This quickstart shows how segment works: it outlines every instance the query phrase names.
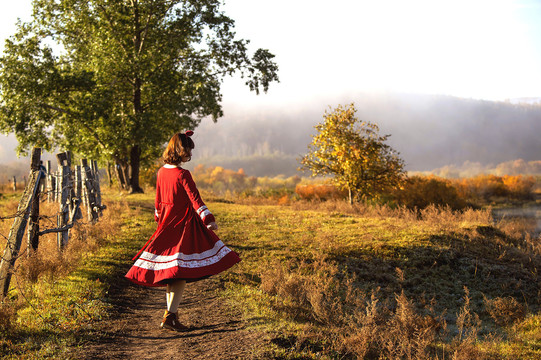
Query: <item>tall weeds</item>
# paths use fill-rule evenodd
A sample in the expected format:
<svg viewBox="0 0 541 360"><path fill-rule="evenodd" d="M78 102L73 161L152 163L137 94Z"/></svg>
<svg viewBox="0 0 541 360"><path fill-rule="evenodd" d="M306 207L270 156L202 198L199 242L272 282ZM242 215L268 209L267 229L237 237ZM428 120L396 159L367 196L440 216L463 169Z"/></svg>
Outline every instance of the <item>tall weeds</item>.
<svg viewBox="0 0 541 360"><path fill-rule="evenodd" d="M443 317L432 314L429 309L423 309L426 314L422 315L413 302L402 293L396 295L393 302L381 304L376 291L369 295L361 292L355 285L355 280L339 271L337 265L325 260L318 260L312 263L302 262L297 268L276 263L268 266L261 276L261 289L268 294L276 296L275 304L297 318L306 318L324 327L326 331L320 335L327 339L334 339L334 346L343 352L351 354L361 359L367 356L374 356L391 359L427 359L434 354L432 346L436 338L445 327Z"/></svg>
<svg viewBox="0 0 541 360"><path fill-rule="evenodd" d="M289 207L296 216L295 226L301 226L304 230L293 237L283 237L283 242L269 242L285 252L267 263L258 261L255 270L260 281L258 289L270 299L269 306L286 319L304 325L296 347L301 348L307 337L313 342L325 344L326 354L330 356L333 351L345 358L366 359L497 359L498 347L511 329L528 319L528 314L536 314L541 307L538 273L541 259L528 244L533 241L520 230L513 231L510 224L493 222L490 210L475 210L455 211L447 207L429 206L421 210L412 210L401 207L354 205L332 200L324 202L294 202ZM302 216L318 218L314 222L302 220ZM261 250L265 248L265 240L256 243ZM288 227L281 227L279 231L289 232ZM260 212L257 223L262 225ZM283 217L283 223L292 221ZM269 250L272 259L275 250ZM284 209L281 216L287 216Z"/></svg>
<svg viewBox="0 0 541 360"><path fill-rule="evenodd" d="M121 217L110 215L128 211L128 205L122 202L112 202L107 204L108 208L97 223L91 224L82 219L77 222L70 232L68 245L60 252L57 246L56 233L40 236L39 249L28 256L25 240L21 249L20 256L16 261L11 283L11 289L8 296L0 306L0 329L13 329L13 325L17 323L19 318L18 311L26 308L24 317L28 317L28 313L35 313L35 317L39 319L45 315L35 309L44 293L52 291L51 284L64 277L77 267L84 257L95 251L119 230ZM56 227L56 214L58 210L58 204L42 203L40 207L41 218L40 223L41 230ZM1 233L6 231L8 221L3 221ZM13 208L13 201L7 204L4 210ZM41 321L47 326L47 322L44 317Z"/></svg>

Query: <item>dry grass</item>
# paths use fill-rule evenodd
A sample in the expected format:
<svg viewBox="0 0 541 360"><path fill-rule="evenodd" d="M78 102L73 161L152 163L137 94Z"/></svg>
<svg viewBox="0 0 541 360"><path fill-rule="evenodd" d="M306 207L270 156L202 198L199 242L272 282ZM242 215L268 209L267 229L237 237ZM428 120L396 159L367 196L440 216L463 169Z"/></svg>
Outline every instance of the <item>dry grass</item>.
<svg viewBox="0 0 541 360"><path fill-rule="evenodd" d="M484 297L486 311L495 322L497 324L501 326L507 326L523 321L526 315L526 311L525 306L513 297L497 297L493 299L489 299Z"/></svg>
<svg viewBox="0 0 541 360"><path fill-rule="evenodd" d="M379 205L356 204L352 206L342 201L313 202L305 201L285 202L287 206L274 206L281 198L219 198L202 194L220 224L219 236L242 256L242 262L224 275L227 297L238 304L255 323L262 325L272 338L273 349L263 349L263 359L337 359L496 359L506 352L513 358L535 358L541 346L539 319L541 287L538 276L541 263L538 240L527 236L528 225L507 221L494 224L489 211L468 210L461 212L433 206L418 211ZM32 264L19 263L20 275L27 287L45 277L55 277L68 273L84 254L100 247L106 234L112 234L118 225L118 218L100 222L95 227L81 222L73 232L72 241L61 255L56 250L56 237L44 238ZM14 314L0 307L0 319L7 330L15 322ZM121 202L106 209L112 214L138 212ZM146 195L140 201L152 204L151 196Z"/></svg>
<svg viewBox="0 0 541 360"><path fill-rule="evenodd" d="M34 283L41 277L55 278L65 276L76 266L85 254L94 252L105 241L107 234L113 234L120 225L120 218L115 216L103 216L95 225L86 221L86 217L77 221L75 225L69 232L69 242L62 251L58 250L56 233L47 234L40 237L38 250L28 257L25 241L21 249L21 256L16 263L16 272L20 279L27 283ZM56 214L58 210L58 204L52 203L42 203L40 207L40 213L43 217L40 222L40 230L57 227L56 222ZM115 202L109 205L111 214L125 212L129 206L125 203Z"/></svg>
<svg viewBox="0 0 541 360"><path fill-rule="evenodd" d="M313 328L312 335L320 340L333 339L333 346L345 354L353 355L358 358L369 356L380 356L390 359L428 359L432 351L431 347L436 337L445 325L443 318L434 316L428 308L425 315L421 315L412 301L402 293L395 296L393 303L381 304L376 291L369 295L358 290L353 279L340 274L337 266L326 260L319 260L313 263L301 263L297 269L278 263L269 264L261 275L261 290L275 297L275 305L297 319L309 319L317 326L327 328L325 332L319 334Z"/></svg>
<svg viewBox="0 0 541 360"><path fill-rule="evenodd" d="M10 332L16 320L16 312L17 308L11 304L5 303L0 303L0 331L5 333Z"/></svg>
<svg viewBox="0 0 541 360"><path fill-rule="evenodd" d="M106 243L111 235L118 233L122 218L113 215L130 211L127 204L121 201L107 203L108 209L96 224L90 224L84 219L79 220L71 230L68 245L60 252L57 246L56 233L41 235L38 250L29 254L26 248L26 237L24 238L19 257L16 262L11 280L10 291L0 306L0 329L9 334L17 334L24 330L35 329L38 333L51 330L62 331L63 327L60 323L78 321L83 325L94 309L99 318L102 311L97 303L87 308L83 302L90 301L93 296L82 297L77 300L69 300L67 304L57 305L63 309L49 309L47 297L59 298L54 292L61 291L57 287L60 280L64 279L76 269L84 258L93 253ZM50 204L43 201L40 205L40 230L56 227L56 214L58 210L58 204ZM78 320L73 314L69 320L60 320L64 316L56 312L71 312L75 309L62 308L66 306L78 306L86 312L81 315L84 320ZM2 211L3 216L13 214L17 207L18 199L14 198L3 202ZM1 223L0 233L7 237L13 219L7 219ZM72 292L85 291L76 286ZM11 344L10 336L7 337L7 344ZM2 249L7 241L3 237ZM63 291L72 291L69 286ZM101 291L99 285L95 291ZM62 296L71 296L68 292ZM0 341L4 340L2 335Z"/></svg>
<svg viewBox="0 0 541 360"><path fill-rule="evenodd" d="M468 210L459 212L433 206L418 211L384 206L352 205L339 201L315 202L297 201L286 207L251 205L214 204L223 209L216 214L221 221L225 221L224 237L240 250L243 261L234 271L227 295L240 302L255 319L267 318L273 325L270 331L285 334L276 337L276 349L267 353L261 358L307 358L404 359L499 359L502 351L526 358L536 358L536 345L523 346L526 330L516 338L510 334L541 310L541 286L537 275L541 264L541 258L532 251L531 240L522 230L510 231L508 223L494 224L489 210Z"/></svg>

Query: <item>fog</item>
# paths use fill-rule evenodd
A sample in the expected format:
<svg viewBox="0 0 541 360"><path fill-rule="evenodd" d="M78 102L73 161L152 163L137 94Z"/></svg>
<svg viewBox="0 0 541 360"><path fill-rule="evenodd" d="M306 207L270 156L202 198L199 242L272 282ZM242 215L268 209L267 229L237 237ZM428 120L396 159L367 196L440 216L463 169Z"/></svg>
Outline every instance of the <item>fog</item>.
<svg viewBox="0 0 541 360"><path fill-rule="evenodd" d="M331 111L339 105L355 104L358 119L378 124L381 134L391 134L388 142L404 159L407 171L420 172L432 171L447 176L462 176L490 172L498 174L523 171L540 174L541 142L538 138L541 133L541 106L537 104L535 99L527 99L531 103L494 102L443 96L381 93L377 94L360 94L340 96L296 104L258 106L224 103L224 116L215 123L205 118L199 127L195 129L194 140L196 144L192 162L186 167L192 169L198 164L221 166L235 170L243 168L246 174L258 176L297 175L298 159L305 154L316 124L322 122L325 111ZM3 137L0 147L0 163L9 163L15 159L16 141L11 137Z"/></svg>
<svg viewBox="0 0 541 360"><path fill-rule="evenodd" d="M538 138L541 131L541 106L534 104L506 102L495 102L444 96L381 93L377 94L360 94L315 101L309 103L272 108L229 105L224 106L225 115L215 123L205 119L195 131L196 148L192 166L197 164L218 165L231 168L243 167L247 174L261 175L294 174L298 165L297 159L306 153L315 125L323 120L324 112L354 102L359 119L379 124L381 134L391 134L388 144L400 153L405 162L407 171L427 171L448 166L462 167L464 163L483 168L489 168L501 163L521 159L527 162L541 159L541 142ZM266 165L269 171L262 174Z"/></svg>

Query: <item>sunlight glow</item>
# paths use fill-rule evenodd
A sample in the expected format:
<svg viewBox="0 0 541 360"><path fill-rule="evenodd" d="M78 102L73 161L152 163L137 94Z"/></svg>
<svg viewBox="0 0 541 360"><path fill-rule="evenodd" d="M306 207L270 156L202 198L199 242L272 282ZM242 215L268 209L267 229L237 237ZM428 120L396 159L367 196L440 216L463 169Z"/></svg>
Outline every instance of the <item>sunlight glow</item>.
<svg viewBox="0 0 541 360"><path fill-rule="evenodd" d="M226 13L237 21L238 36L251 38L254 46L265 46L276 53L281 72L280 92L297 97L301 91L324 93L363 90L380 90L446 94L464 97L495 99L522 96L535 96L541 94L539 63L539 56L532 48L532 39L517 13L520 8L518 1L484 0L466 1L412 0L352 1L340 0L324 5L305 0L291 1L276 0L273 6L265 9L265 18L247 15L267 1L230 0L226 4Z"/></svg>

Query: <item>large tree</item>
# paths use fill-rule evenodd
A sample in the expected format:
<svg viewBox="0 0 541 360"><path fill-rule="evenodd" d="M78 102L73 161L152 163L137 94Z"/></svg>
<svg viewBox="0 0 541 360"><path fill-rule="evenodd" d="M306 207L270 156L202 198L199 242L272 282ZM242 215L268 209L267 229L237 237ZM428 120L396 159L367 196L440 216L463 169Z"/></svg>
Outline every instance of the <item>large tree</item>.
<svg viewBox="0 0 541 360"><path fill-rule="evenodd" d="M249 40L235 38L234 21L220 10L221 0L33 0L33 19L28 23L18 23L18 32L6 41L3 55L0 59L0 132L15 134L19 142L19 151L24 153L33 145L50 150L56 147L73 151L82 155L114 163L133 192L141 191L139 184L139 170L141 163L158 157L161 147L175 131L196 127L203 117L211 116L215 122L222 114L220 87L224 78L239 71L251 91L266 91L272 81L278 81L277 67L269 50L259 49L250 56L248 48Z"/></svg>
<svg viewBox="0 0 541 360"><path fill-rule="evenodd" d="M301 160L302 168L311 171L314 176L332 176L332 180L337 186L348 190L350 204L356 198L371 198L383 193L391 187L399 185L403 178L403 170L404 164L398 153L385 143L390 135L379 135L379 129L376 124L360 120L355 116L356 110L353 103L346 107L338 106L333 112L325 112L323 123L316 125L317 134L312 137L312 141L309 145L309 151Z"/></svg>

